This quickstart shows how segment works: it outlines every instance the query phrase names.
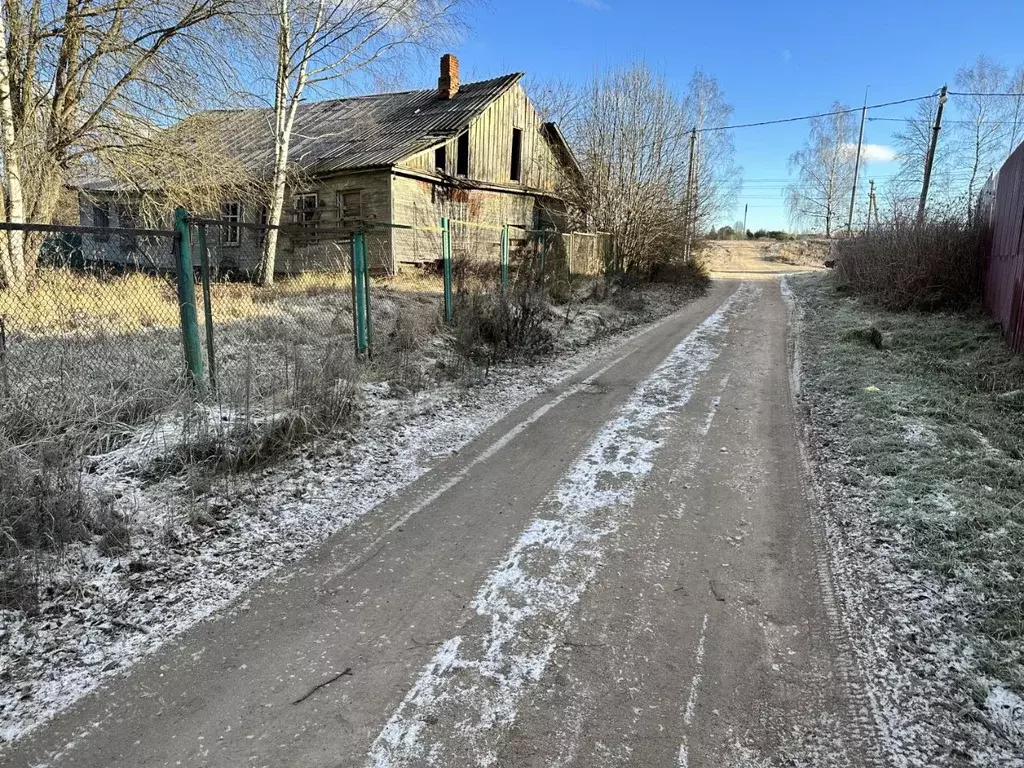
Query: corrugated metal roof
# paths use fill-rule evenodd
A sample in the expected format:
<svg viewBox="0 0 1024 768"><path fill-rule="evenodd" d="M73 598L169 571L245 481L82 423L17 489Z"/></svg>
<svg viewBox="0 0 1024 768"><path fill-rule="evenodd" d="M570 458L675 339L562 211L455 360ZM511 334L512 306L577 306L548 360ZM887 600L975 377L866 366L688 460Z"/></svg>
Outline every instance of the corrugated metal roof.
<svg viewBox="0 0 1024 768"><path fill-rule="evenodd" d="M520 72L485 81L463 84L452 99L440 99L437 90L410 91L305 103L301 104L296 115L290 148L290 163L311 174L393 165L409 156L459 134L496 99L521 78ZM242 160L255 171L268 171L272 166L274 155L274 112L270 108L204 112L189 119L209 124L204 129L218 133L225 151Z"/></svg>

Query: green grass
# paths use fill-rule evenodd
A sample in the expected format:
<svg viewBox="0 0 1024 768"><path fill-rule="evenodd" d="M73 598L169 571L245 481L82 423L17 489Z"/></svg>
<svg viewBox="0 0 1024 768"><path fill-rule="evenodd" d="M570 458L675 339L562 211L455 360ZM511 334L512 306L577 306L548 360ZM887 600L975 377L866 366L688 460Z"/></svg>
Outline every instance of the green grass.
<svg viewBox="0 0 1024 768"><path fill-rule="evenodd" d="M944 589L962 594L962 610L941 619L952 623L976 656L978 674L1004 681L1020 695L1024 690L1024 486L1024 358L1010 354L993 322L978 312L948 313L890 312L839 291L827 276L806 276L790 283L804 310L802 337L804 392L815 424L850 462L837 471L847 484L863 489L879 502L870 510L872 531L879 541L895 542L901 568L925 574ZM881 344L864 343L874 327L881 336Z"/></svg>

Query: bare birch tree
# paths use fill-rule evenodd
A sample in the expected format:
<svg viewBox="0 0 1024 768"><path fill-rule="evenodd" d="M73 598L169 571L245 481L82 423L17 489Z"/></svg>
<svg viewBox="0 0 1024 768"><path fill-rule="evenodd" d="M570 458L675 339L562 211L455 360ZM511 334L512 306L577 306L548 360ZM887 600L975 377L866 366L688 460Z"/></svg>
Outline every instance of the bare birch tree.
<svg viewBox="0 0 1024 768"><path fill-rule="evenodd" d="M832 114L811 120L809 135L803 147L789 157L789 168L798 172L798 182L789 186L786 193L789 213L794 222L802 222L824 227L826 237L831 237L835 220L842 212L845 202L849 200L853 184L855 153L849 150L855 139L854 121L846 106L836 102L831 105Z"/></svg>
<svg viewBox="0 0 1024 768"><path fill-rule="evenodd" d="M955 78L957 89L972 95L958 97L957 102L958 123L954 123L954 135L968 175L966 191L968 211L974 209L976 193L993 167L1001 163L1005 156L1007 130L1012 104L1010 99L979 95L1005 92L1009 80L1006 68L985 56L979 56L972 65L957 70Z"/></svg>
<svg viewBox="0 0 1024 768"><path fill-rule="evenodd" d="M734 163L735 151L731 133L725 129L734 110L728 103L716 79L698 68L692 75L682 102L686 125L697 130L698 137L695 154L695 180L692 207L686 207L691 213L693 231L705 231L714 221L733 207L740 187L742 170Z"/></svg>
<svg viewBox="0 0 1024 768"><path fill-rule="evenodd" d="M8 0L0 8L0 148L2 155L0 217L11 223L51 221L63 187L72 171L100 150L130 144L192 110L211 74L223 71L210 62L223 62L209 35L215 22L230 11L233 0L70 0L64 3L44 3L39 0ZM27 247L22 232L11 232L0 246L0 288L21 289L34 271L39 248Z"/></svg>
<svg viewBox="0 0 1024 768"><path fill-rule="evenodd" d="M359 71L373 71L403 49L432 47L447 40L459 23L457 12L467 0L268 0L268 5L254 16L254 30L259 47L268 47L275 52L275 69L272 75L274 158L270 176L270 193L267 221L270 228L264 241L259 278L265 286L273 283L278 241L278 227L282 220L290 170L290 150L297 112L308 90L345 80Z"/></svg>

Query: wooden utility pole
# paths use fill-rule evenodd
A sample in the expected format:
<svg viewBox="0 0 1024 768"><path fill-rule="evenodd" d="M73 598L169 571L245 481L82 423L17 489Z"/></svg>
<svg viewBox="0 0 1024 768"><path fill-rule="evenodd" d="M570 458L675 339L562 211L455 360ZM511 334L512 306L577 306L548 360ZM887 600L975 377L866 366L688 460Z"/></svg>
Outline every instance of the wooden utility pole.
<svg viewBox="0 0 1024 768"><path fill-rule="evenodd" d="M936 151L938 138L941 125L944 106L947 100L947 86L943 85L941 89L932 136L925 162L923 182L917 218L918 224L924 223L925 213L931 175Z"/></svg>
<svg viewBox="0 0 1024 768"><path fill-rule="evenodd" d="M695 175L694 170L695 152L697 131L695 126L691 131L690 138L687 185L686 190L686 209L684 227L685 242L684 247L684 255L687 262L691 259L693 231L695 225L694 208L694 199Z"/></svg>
<svg viewBox="0 0 1024 768"><path fill-rule="evenodd" d="M874 212L877 224L877 216L875 192L875 182L873 179L869 181L870 189L869 194L867 220L865 230L870 232L872 213Z"/></svg>
<svg viewBox="0 0 1024 768"><path fill-rule="evenodd" d="M864 104L862 111L855 163L847 228L848 235L852 235L852 227L859 174L859 168L863 142L866 119L867 102L867 93L866 91Z"/></svg>

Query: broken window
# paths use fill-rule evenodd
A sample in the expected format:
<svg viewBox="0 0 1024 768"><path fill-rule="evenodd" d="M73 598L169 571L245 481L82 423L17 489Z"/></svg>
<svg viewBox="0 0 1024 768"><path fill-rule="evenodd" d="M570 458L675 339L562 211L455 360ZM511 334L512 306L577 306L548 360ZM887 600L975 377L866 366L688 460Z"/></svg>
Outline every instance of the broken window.
<svg viewBox="0 0 1024 768"><path fill-rule="evenodd" d="M436 148L434 153L435 169L443 173L447 172L447 147L443 145L443 146Z"/></svg>
<svg viewBox="0 0 1024 768"><path fill-rule="evenodd" d="M469 132L467 131L459 136L457 144L457 164L456 175L464 177L469 176L469 151L470 147L469 136Z"/></svg>
<svg viewBox="0 0 1024 768"><path fill-rule="evenodd" d="M514 128L512 132L511 159L510 179L517 182L521 181L522 142L523 132L518 128Z"/></svg>
<svg viewBox="0 0 1024 768"><path fill-rule="evenodd" d="M222 204L221 209L221 219L224 224L222 227L222 241L223 245L236 246L240 245L241 229L238 225L241 220L242 204L238 201L229 201Z"/></svg>

